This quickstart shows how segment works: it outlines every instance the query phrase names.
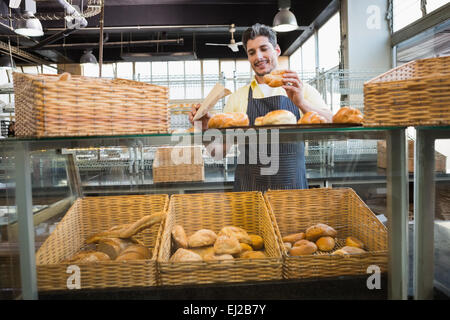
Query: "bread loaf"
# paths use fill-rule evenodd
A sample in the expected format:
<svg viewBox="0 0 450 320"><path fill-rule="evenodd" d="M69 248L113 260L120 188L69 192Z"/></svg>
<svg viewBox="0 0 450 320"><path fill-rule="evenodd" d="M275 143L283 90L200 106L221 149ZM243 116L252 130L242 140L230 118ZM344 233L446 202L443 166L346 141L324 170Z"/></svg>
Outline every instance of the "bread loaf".
<svg viewBox="0 0 450 320"><path fill-rule="evenodd" d="M232 255L228 254L216 255L213 253L209 253L203 257L204 261L211 261L228 260L234 260L234 258Z"/></svg>
<svg viewBox="0 0 450 320"><path fill-rule="evenodd" d="M364 243L360 240L354 237L349 236L349 237L346 238L346 246L356 247L359 248L363 249L364 247Z"/></svg>
<svg viewBox="0 0 450 320"><path fill-rule="evenodd" d="M220 128L237 127L248 126L249 124L249 119L246 113L242 113L235 112L231 113L219 113L212 116L208 122L208 128Z"/></svg>
<svg viewBox="0 0 450 320"><path fill-rule="evenodd" d="M270 73L265 75L264 75L263 79L266 84L272 87L279 87L283 85L283 79L282 75L287 72L285 71L287 70L275 70Z"/></svg>
<svg viewBox="0 0 450 320"><path fill-rule="evenodd" d="M208 246L213 245L217 238L217 237L216 233L211 230L207 229L202 229L195 232L195 233L188 237L188 246L192 248L197 247Z"/></svg>
<svg viewBox="0 0 450 320"><path fill-rule="evenodd" d="M128 238L158 223L159 223L165 218L166 214L165 212L158 212L153 214L144 216L137 221L131 224L127 227L120 230L120 238Z"/></svg>
<svg viewBox="0 0 450 320"><path fill-rule="evenodd" d="M202 261L202 257L196 253L193 252L189 250L183 248L179 248L171 257L168 262L177 262L196 261Z"/></svg>
<svg viewBox="0 0 450 320"><path fill-rule="evenodd" d="M327 225L322 223L319 223L315 225L308 228L305 233L306 237L307 240L311 241L315 241L319 238L323 236L329 236L334 238L337 234L336 230L331 227Z"/></svg>
<svg viewBox="0 0 450 320"><path fill-rule="evenodd" d="M245 243L240 243L241 249L241 253L248 251L253 251L253 250L252 246L249 245Z"/></svg>
<svg viewBox="0 0 450 320"><path fill-rule="evenodd" d="M312 242L305 240L299 240L292 248L289 252L290 255L293 256L309 255L315 253L317 250L317 245L313 242Z"/></svg>
<svg viewBox="0 0 450 320"><path fill-rule="evenodd" d="M319 238L316 242L316 244L319 250L327 252L333 250L335 246L335 240L331 237L327 236Z"/></svg>
<svg viewBox="0 0 450 320"><path fill-rule="evenodd" d="M266 258L266 255L261 251L247 251L238 256L240 257L238 258L249 259L257 259Z"/></svg>
<svg viewBox="0 0 450 320"><path fill-rule="evenodd" d="M263 121L264 117L262 115L261 117L257 117L255 120L254 125L257 126L261 126L263 125Z"/></svg>
<svg viewBox="0 0 450 320"><path fill-rule="evenodd" d="M188 248L188 239L184 229L181 225L175 225L172 230L172 238L176 247L179 248Z"/></svg>
<svg viewBox="0 0 450 320"><path fill-rule="evenodd" d="M106 253L90 250L86 251L81 251L77 253L72 257L70 259L63 261L66 263L88 263L111 260L111 259Z"/></svg>
<svg viewBox="0 0 450 320"><path fill-rule="evenodd" d="M116 261L131 260L133 260L150 259L151 255L151 254L150 250L146 247L141 245L129 245L116 259Z"/></svg>
<svg viewBox="0 0 450 320"><path fill-rule="evenodd" d="M350 246L346 246L342 248L333 252L332 254L335 255L340 255L355 254L359 254L366 253L366 251L360 248Z"/></svg>
<svg viewBox="0 0 450 320"><path fill-rule="evenodd" d="M211 246L201 247L194 248L190 248L189 251L191 251L199 255L204 259L206 255L212 254L216 253L214 252L214 248L211 244Z"/></svg>
<svg viewBox="0 0 450 320"><path fill-rule="evenodd" d="M218 236L225 235L232 236L234 237L240 242L252 245L252 240L248 234L245 230L239 227L231 226L227 226L222 228L218 234Z"/></svg>
<svg viewBox="0 0 450 320"><path fill-rule="evenodd" d="M99 241L97 245L97 250L101 252L105 253L113 260L114 260L129 246L134 244L134 242L129 239L111 238L106 238L99 240Z"/></svg>
<svg viewBox="0 0 450 320"><path fill-rule="evenodd" d="M292 243L288 242L284 242L284 246L287 251L289 252L292 247Z"/></svg>
<svg viewBox="0 0 450 320"><path fill-rule="evenodd" d="M327 123L327 121L324 117L320 115L316 112L315 111L312 111L305 113L302 117L298 122L298 124L314 124Z"/></svg>
<svg viewBox="0 0 450 320"><path fill-rule="evenodd" d="M237 238L231 235L228 235L225 234L218 236L216 241L214 244L214 251L216 255L229 254L233 255L238 254L241 252L241 245Z"/></svg>
<svg viewBox="0 0 450 320"><path fill-rule="evenodd" d="M346 123L361 124L363 121L363 117L361 112L357 109L350 107L346 106L339 109L339 111L333 116L332 121L334 123Z"/></svg>
<svg viewBox="0 0 450 320"><path fill-rule="evenodd" d="M287 242L292 244L300 240L305 239L305 233L301 232L302 233L297 233L288 235L283 237L282 240L283 242Z"/></svg>
<svg viewBox="0 0 450 320"><path fill-rule="evenodd" d="M71 74L67 72L65 72L61 74L58 78L59 81L69 81L71 78Z"/></svg>
<svg viewBox="0 0 450 320"><path fill-rule="evenodd" d="M261 250L264 246L264 241L262 237L258 235L251 234L250 236L249 234L250 240L251 238L252 243L251 245L254 250Z"/></svg>
<svg viewBox="0 0 450 320"><path fill-rule="evenodd" d="M278 110L272 111L266 114L262 120L263 125L276 125L293 124L297 124L297 119L295 115L291 112L287 110L283 110L282 109Z"/></svg>

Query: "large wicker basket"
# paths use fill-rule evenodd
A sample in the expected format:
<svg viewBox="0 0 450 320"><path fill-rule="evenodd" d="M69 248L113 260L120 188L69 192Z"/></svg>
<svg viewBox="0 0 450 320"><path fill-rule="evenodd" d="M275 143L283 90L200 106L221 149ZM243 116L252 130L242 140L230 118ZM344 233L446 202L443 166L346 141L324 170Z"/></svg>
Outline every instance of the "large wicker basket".
<svg viewBox="0 0 450 320"><path fill-rule="evenodd" d="M85 247L85 240L91 235L108 229L113 226L133 222L146 215L161 211L167 211L169 196L162 195L133 195L121 196L87 197L77 199L57 227L40 248L36 255L38 289L43 291L54 290L67 290L68 276L67 269L70 264L61 262ZM156 262L157 255L156 242L158 235L162 230L162 222L140 233L134 237L144 243L148 248L152 249L152 258L147 260L113 261L106 261L91 263L76 264L80 269L81 289L95 288L134 287L153 286L157 285Z"/></svg>
<svg viewBox="0 0 450 320"><path fill-rule="evenodd" d="M281 254L275 234L262 194L258 192L238 192L234 193L217 193L182 195L172 195L162 237L158 242L159 247L158 264L161 285L175 285L235 282L273 280L282 278L282 267ZM177 224L182 225L188 236L201 229L210 229L217 233L225 226L235 226L243 228L250 234L259 234L264 240L264 250L267 258L253 259L239 259L219 261L168 262L173 250L171 243L171 230Z"/></svg>
<svg viewBox="0 0 450 320"><path fill-rule="evenodd" d="M364 126L384 126L388 125L399 126L442 125L450 125L450 114L449 110L450 100L450 56L413 61L393 69L369 81L364 84Z"/></svg>
<svg viewBox="0 0 450 320"><path fill-rule="evenodd" d="M352 189L345 188L341 189L325 189L267 191L264 196L272 218L276 225L275 230L279 232L278 239L290 234L304 232L309 227L317 223L324 223L333 227L337 232L336 245L335 249L345 246L345 238L349 236L355 237L363 241L366 247L367 253L352 255L341 256L319 251L312 255L298 256L290 256L281 242L284 259L283 268L283 278L290 279L324 277L331 277L349 275L367 274L367 268L371 265L377 265L382 272L386 272L388 260L387 243L387 232L385 227L357 195Z"/></svg>
<svg viewBox="0 0 450 320"><path fill-rule="evenodd" d="M192 181L202 181L205 179L204 168L204 163L202 155L202 146L176 146L174 147L160 147L156 150L155 157L152 168L154 183L169 182L179 182L183 181L187 182Z"/></svg>
<svg viewBox="0 0 450 320"><path fill-rule="evenodd" d="M56 75L35 75L19 73L14 73L15 108L16 122L16 135L20 137L78 136L135 134L156 133L168 133L170 125L168 107L168 88L145 83L121 79L109 79L73 76L66 80L62 80Z"/></svg>

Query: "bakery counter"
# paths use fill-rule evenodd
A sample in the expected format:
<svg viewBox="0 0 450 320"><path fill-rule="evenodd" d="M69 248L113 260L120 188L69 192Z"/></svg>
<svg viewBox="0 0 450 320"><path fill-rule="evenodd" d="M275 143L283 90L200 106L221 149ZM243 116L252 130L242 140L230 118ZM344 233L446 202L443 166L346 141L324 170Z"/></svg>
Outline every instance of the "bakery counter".
<svg viewBox="0 0 450 320"><path fill-rule="evenodd" d="M145 288L110 289L85 289L75 290L39 292L39 299L46 300L58 299L62 300L67 299L71 300L76 299L88 300L103 299L149 299L162 300L166 299L175 300L286 300L294 299L299 300L322 300L326 299L339 300L384 300L388 299L387 290L387 274L381 274L380 289L369 290L366 283L368 276L347 276L331 278L323 278L296 280L286 280L251 282L219 284L215 284L168 286L161 286Z"/></svg>

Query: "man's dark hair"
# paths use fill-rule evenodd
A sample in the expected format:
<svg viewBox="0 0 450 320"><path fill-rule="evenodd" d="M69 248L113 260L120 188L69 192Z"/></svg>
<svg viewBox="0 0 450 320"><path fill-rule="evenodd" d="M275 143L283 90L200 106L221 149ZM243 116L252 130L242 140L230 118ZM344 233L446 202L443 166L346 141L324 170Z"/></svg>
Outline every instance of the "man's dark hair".
<svg viewBox="0 0 450 320"><path fill-rule="evenodd" d="M249 40L253 40L259 36L263 36L267 37L269 41L273 46L274 47L276 47L277 43L277 39L276 32L271 28L267 26L262 24L256 23L245 31L242 36L242 42L245 49L247 48L247 43Z"/></svg>

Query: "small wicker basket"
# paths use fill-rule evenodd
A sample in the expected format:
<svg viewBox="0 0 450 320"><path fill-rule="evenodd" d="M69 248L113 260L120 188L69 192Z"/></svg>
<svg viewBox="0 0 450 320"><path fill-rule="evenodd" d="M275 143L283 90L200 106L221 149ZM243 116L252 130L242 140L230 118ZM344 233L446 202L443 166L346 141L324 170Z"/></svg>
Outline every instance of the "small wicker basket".
<svg viewBox="0 0 450 320"><path fill-rule="evenodd" d="M158 242L158 266L161 285L175 285L236 282L272 280L282 279L282 265L280 248L276 239L275 232L266 208L262 194L258 192L235 192L230 193L219 193L171 195L169 209L162 235ZM217 233L225 226L235 226L243 228L250 234L259 234L264 240L264 248L267 258L255 259L239 259L219 261L169 262L173 249L171 245L171 230L177 224L182 225L188 236L201 229L209 229Z"/></svg>
<svg viewBox="0 0 450 320"><path fill-rule="evenodd" d="M337 189L321 188L323 189L291 190L269 191L264 195L271 217L275 224L275 230L280 233L278 237L284 258L283 269L283 275L285 279L290 279L324 277L333 277L347 275L367 274L367 268L371 265L377 265L383 273L387 270L388 257L387 246L387 233L386 228L376 217L351 188ZM364 242L367 253L341 256L319 251L312 255L298 256L289 256L282 242L282 237L290 234L302 232L316 223L324 223L334 228L337 232L336 245L335 250L345 246L345 237L354 236Z"/></svg>
<svg viewBox="0 0 450 320"><path fill-rule="evenodd" d="M108 229L113 226L133 222L144 216L160 211L167 211L169 196L162 195L137 195L92 197L78 198L53 232L39 249L36 255L38 289L42 291L55 290L68 290L67 281L71 274L66 272L70 264L61 262L70 257L85 247L85 241L89 236ZM76 264L80 269L81 289L98 288L111 288L157 286L156 266L157 250L155 246L158 235L162 230L162 222L134 236L146 246L152 250L152 258L145 260L115 261L103 261L95 263L80 263Z"/></svg>
<svg viewBox="0 0 450 320"><path fill-rule="evenodd" d="M450 114L449 110L450 100L450 56L416 60L393 69L369 81L364 84L364 126L403 126L446 125L450 124Z"/></svg>
<svg viewBox="0 0 450 320"><path fill-rule="evenodd" d="M170 125L168 106L168 88L136 81L121 79L108 79L77 76L72 76L65 80L56 75L49 75L45 74L37 75L14 73L15 108L16 120L16 136L24 137L79 136L160 133L168 133Z"/></svg>

